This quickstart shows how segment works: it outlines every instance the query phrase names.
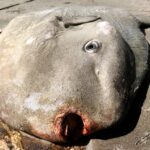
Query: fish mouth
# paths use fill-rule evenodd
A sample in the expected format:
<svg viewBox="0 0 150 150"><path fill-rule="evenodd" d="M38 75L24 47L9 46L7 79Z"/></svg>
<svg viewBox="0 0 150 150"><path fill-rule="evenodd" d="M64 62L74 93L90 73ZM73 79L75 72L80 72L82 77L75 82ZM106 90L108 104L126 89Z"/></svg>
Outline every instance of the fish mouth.
<svg viewBox="0 0 150 150"><path fill-rule="evenodd" d="M89 118L89 115L86 115L79 111L79 110L74 109L70 109L64 112L58 113L55 118L54 120L54 124L53 126L54 130L53 134L55 138L56 139L50 138L57 143L69 144L77 145L82 143L84 145L83 143L88 140L88 142L90 138L89 137L92 133L99 129L98 123L97 125L93 120Z"/></svg>
<svg viewBox="0 0 150 150"><path fill-rule="evenodd" d="M83 132L84 128L84 124L82 118L78 115L74 113L68 113L64 114L64 116L60 117L57 118L57 119L55 128L56 126L58 133L64 140L70 142L68 143L73 143L77 141L84 136Z"/></svg>
<svg viewBox="0 0 150 150"><path fill-rule="evenodd" d="M74 113L70 113L66 115L65 116L63 120L62 121L62 125L61 123L62 128L61 131L61 135L66 138L66 139L71 141L75 141L81 137L82 135L82 133L84 126L82 119L80 116Z"/></svg>

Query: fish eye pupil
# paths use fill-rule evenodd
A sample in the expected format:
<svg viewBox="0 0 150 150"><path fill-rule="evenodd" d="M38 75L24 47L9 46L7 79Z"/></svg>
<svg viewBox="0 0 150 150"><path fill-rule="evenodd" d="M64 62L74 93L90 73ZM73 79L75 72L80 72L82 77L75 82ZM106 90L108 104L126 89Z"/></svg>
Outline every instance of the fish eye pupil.
<svg viewBox="0 0 150 150"><path fill-rule="evenodd" d="M87 50L96 48L94 44L92 43L90 44L86 47Z"/></svg>

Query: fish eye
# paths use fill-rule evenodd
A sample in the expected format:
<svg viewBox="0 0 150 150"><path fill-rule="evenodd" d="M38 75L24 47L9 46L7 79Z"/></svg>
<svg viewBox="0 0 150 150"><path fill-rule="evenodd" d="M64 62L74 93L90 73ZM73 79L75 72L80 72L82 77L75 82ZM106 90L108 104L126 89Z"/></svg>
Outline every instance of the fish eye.
<svg viewBox="0 0 150 150"><path fill-rule="evenodd" d="M98 41L92 40L93 41L89 41L84 45L83 50L88 53L96 53L98 51L101 46L99 42Z"/></svg>

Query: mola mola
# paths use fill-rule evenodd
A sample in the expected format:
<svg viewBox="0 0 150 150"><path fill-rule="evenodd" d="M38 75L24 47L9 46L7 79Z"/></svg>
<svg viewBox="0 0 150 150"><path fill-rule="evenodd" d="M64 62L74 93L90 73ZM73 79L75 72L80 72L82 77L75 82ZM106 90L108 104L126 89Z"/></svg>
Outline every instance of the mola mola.
<svg viewBox="0 0 150 150"><path fill-rule="evenodd" d="M134 16L125 10L114 8L110 8L98 6L71 6L69 7L63 7L22 15L12 20L3 30L0 36L0 119L11 127L15 129L48 141L59 144L76 144L95 133L110 128L124 119L147 71L148 65L148 44L139 27L143 24L150 24L148 20L141 20L140 16Z"/></svg>

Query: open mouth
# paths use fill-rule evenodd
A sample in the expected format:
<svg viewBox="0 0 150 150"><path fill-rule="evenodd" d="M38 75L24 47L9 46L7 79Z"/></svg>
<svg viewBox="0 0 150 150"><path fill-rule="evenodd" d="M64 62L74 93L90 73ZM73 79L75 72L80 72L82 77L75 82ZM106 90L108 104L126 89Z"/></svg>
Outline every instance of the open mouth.
<svg viewBox="0 0 150 150"><path fill-rule="evenodd" d="M54 122L54 131L55 137L59 137L55 139L56 144L57 143L70 144L75 144L77 145L85 142L85 139L89 139L89 135L94 132L98 129L99 129L99 127L93 120L88 117L90 116L81 113L81 112L74 109L72 109L65 112L59 114L55 117Z"/></svg>
<svg viewBox="0 0 150 150"><path fill-rule="evenodd" d="M79 144L83 145L80 143L85 143L83 142L87 137L83 134L84 128L84 123L81 117L78 115L74 113L68 113L61 117L56 119L57 121L55 122L56 136L57 138L58 136L58 142L55 143L66 145L81 145Z"/></svg>
<svg viewBox="0 0 150 150"><path fill-rule="evenodd" d="M61 134L61 135L66 138L66 140L71 142L76 141L83 136L83 131L84 125L81 117L78 115L74 113L70 113L66 115L62 121L61 127L62 125Z"/></svg>

